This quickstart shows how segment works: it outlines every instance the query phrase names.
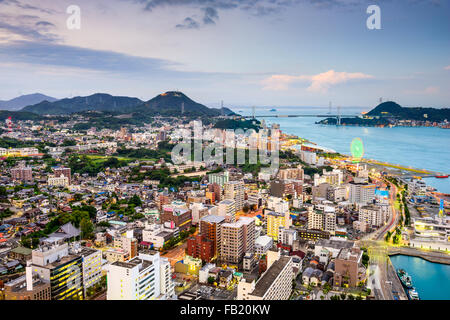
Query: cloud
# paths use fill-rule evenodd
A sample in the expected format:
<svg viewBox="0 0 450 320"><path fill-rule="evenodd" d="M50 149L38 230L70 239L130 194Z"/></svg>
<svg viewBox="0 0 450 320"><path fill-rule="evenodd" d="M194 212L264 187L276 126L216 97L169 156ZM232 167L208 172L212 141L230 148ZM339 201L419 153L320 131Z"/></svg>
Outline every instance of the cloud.
<svg viewBox="0 0 450 320"><path fill-rule="evenodd" d="M430 86L422 90L405 90L404 92L405 94L414 95L435 95L440 93L440 87Z"/></svg>
<svg viewBox="0 0 450 320"><path fill-rule="evenodd" d="M288 90L291 84L301 82L309 82L310 84L307 89L309 92L327 92L330 87L340 84L346 83L353 80L371 79L373 76L362 73L337 72L333 70L329 70L329 71L315 75L300 75L296 76L288 75L273 75L263 80L262 82L264 90L273 90L277 91L282 90Z"/></svg>
<svg viewBox="0 0 450 320"><path fill-rule="evenodd" d="M450 70L450 65L445 67L444 66L444 70Z"/></svg>
<svg viewBox="0 0 450 320"><path fill-rule="evenodd" d="M203 25L215 25L219 17L219 10L228 10L239 9L255 16L264 16L280 12L282 9L305 0L127 0L143 5L143 10L152 12L154 10L161 7L191 7L203 12L203 24L202 25L196 22L188 21L186 24L186 18L183 23L176 26L177 28L186 29L196 29ZM194 20L190 16L189 19Z"/></svg>
<svg viewBox="0 0 450 320"><path fill-rule="evenodd" d="M218 19L219 19L218 13L216 9L211 7L208 7L204 9L204 14L203 23L206 24L216 24L215 20Z"/></svg>
<svg viewBox="0 0 450 320"><path fill-rule="evenodd" d="M190 17L186 17L188 18L185 18L182 24L178 24L177 23L176 28L181 29L197 29L200 27L199 23Z"/></svg>

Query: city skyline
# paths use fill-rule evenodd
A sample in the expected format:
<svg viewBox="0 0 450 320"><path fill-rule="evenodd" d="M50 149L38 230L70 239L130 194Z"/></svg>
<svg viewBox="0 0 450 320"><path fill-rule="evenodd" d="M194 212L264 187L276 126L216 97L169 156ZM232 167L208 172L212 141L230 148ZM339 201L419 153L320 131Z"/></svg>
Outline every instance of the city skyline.
<svg viewBox="0 0 450 320"><path fill-rule="evenodd" d="M325 1L194 1L121 0L88 2L48 1L4 0L0 3L0 71L3 75L0 97L3 101L24 94L39 92L58 98L89 95L98 92L139 97L145 101L162 92L177 89L186 93L197 101L216 108L221 99L232 105L326 106L329 101L341 106L376 106L379 97L387 97L405 106L447 107L450 96L450 46L447 33L450 27L449 4L444 1L357 1L347 0ZM367 6L377 4L381 10L381 30L369 30L366 26ZM81 10L81 30L69 30L66 25L69 15L65 12L70 5L77 5Z"/></svg>

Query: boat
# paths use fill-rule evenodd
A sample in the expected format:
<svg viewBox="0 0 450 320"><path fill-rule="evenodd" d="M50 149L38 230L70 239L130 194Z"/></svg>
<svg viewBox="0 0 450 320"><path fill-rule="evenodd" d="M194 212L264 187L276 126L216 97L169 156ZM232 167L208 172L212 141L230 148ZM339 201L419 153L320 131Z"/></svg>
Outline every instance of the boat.
<svg viewBox="0 0 450 320"><path fill-rule="evenodd" d="M268 111L272 112L276 112L278 110L274 109L272 109Z"/></svg>
<svg viewBox="0 0 450 320"><path fill-rule="evenodd" d="M412 288L408 290L408 295L411 301L412 300L420 300L419 295L415 288Z"/></svg>
<svg viewBox="0 0 450 320"><path fill-rule="evenodd" d="M444 179L449 177L449 175L438 175L440 176L435 176L435 178Z"/></svg>
<svg viewBox="0 0 450 320"><path fill-rule="evenodd" d="M405 288L409 289L413 288L412 284L412 280L410 276L408 274L404 269L399 269L397 272L397 274L402 284Z"/></svg>

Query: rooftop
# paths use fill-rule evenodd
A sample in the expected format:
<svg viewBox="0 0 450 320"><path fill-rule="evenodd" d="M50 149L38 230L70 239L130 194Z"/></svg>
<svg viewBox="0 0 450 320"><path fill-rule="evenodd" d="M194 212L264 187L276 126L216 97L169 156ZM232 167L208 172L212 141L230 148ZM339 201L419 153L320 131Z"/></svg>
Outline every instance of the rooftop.
<svg viewBox="0 0 450 320"><path fill-rule="evenodd" d="M263 297L267 291L272 285L275 280L290 261L291 257L281 256L279 260L275 261L272 265L262 276L257 282L255 286L255 290L252 293L253 296Z"/></svg>

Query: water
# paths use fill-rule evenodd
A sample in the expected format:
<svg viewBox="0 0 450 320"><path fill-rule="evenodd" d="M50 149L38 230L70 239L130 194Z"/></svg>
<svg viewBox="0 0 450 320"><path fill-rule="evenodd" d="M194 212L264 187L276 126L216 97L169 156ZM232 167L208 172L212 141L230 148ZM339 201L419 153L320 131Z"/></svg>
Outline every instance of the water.
<svg viewBox="0 0 450 320"><path fill-rule="evenodd" d="M259 120L265 120L266 124L279 123L283 132L305 138L319 145L346 154L351 154L350 149L351 140L358 137L363 140L365 152L364 157L415 168L421 168L444 173L450 173L450 130L431 127L403 127L385 128L319 125L314 123L323 119L319 117L286 118L269 117L271 118L259 118ZM260 115L288 115L303 114L326 115L329 111L328 107L275 107L277 112L269 112L274 107L262 107L255 110L256 118ZM426 178L426 183L445 193L450 193L450 178L444 179ZM357 107L341 108L341 115L356 115L368 109ZM252 108L238 107L235 111L242 110L241 115L252 115ZM337 114L335 107L331 114Z"/></svg>
<svg viewBox="0 0 450 320"><path fill-rule="evenodd" d="M416 289L421 300L450 300L450 265L441 264L429 262L421 258L401 255L397 255L390 258L393 264L396 269L404 269L412 277L413 285Z"/></svg>

